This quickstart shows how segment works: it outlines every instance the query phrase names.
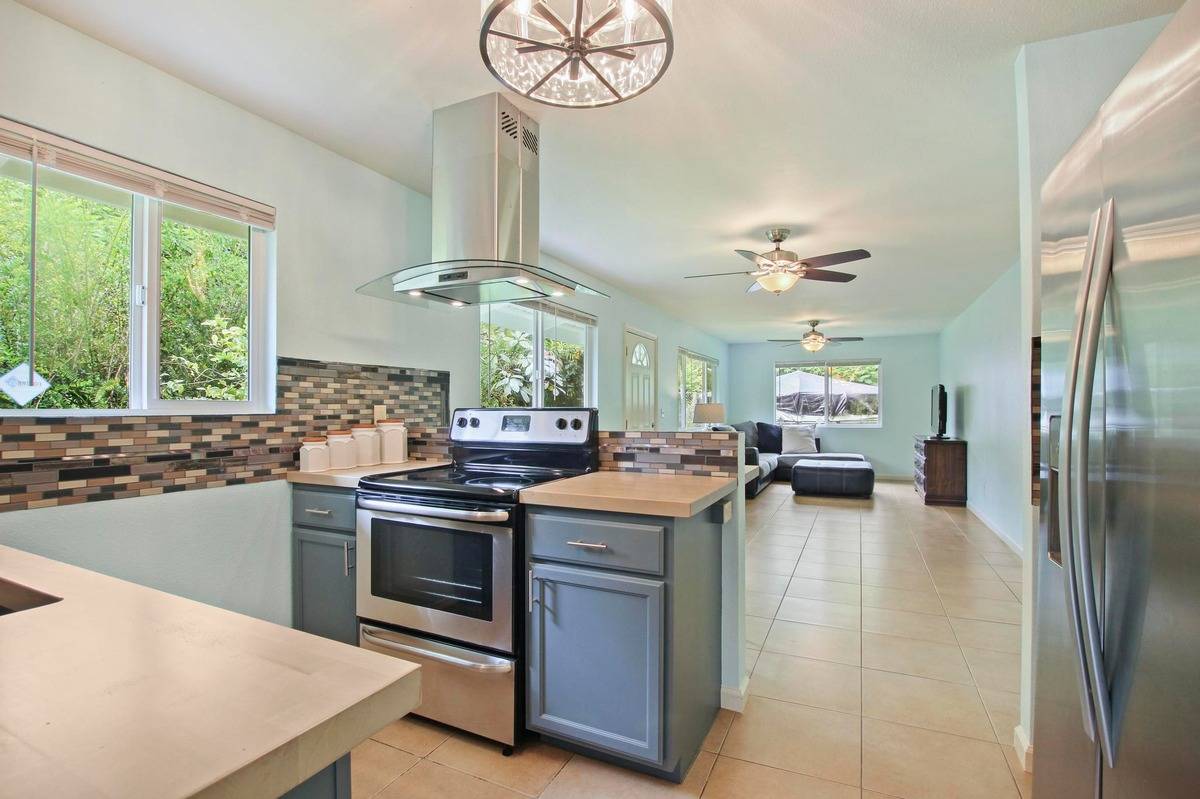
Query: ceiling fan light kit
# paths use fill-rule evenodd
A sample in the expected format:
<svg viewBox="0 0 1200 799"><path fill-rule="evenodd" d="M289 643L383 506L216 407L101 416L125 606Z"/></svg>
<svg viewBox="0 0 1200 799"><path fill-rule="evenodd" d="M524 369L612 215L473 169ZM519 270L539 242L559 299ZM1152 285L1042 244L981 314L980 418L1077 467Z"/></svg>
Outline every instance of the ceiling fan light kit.
<svg viewBox="0 0 1200 799"><path fill-rule="evenodd" d="M571 108L600 107L622 102L645 92L663 76L673 56L672 0L482 0L482 17L479 43L481 55L489 71L505 86L527 98L548 105Z"/></svg>
<svg viewBox="0 0 1200 799"><path fill-rule="evenodd" d="M835 345L845 342L863 342L863 337L830 337L817 330L820 320L813 320L808 323L811 329L804 334L800 339L768 339L769 342L782 344L786 346L793 346L799 344L807 351L813 353L819 352L827 345Z"/></svg>
<svg viewBox="0 0 1200 799"><path fill-rule="evenodd" d="M777 295L792 289L801 279L845 283L854 280L857 275L831 270L826 267L872 257L870 253L864 249L851 250L807 258L800 258L795 252L781 249L781 244L791 233L787 228L776 228L767 231L767 238L775 245L774 249L761 254L746 250L735 250L735 253L755 264L756 270L686 276L685 279L705 278L732 275L748 275L756 280L747 289L747 294L763 289Z"/></svg>

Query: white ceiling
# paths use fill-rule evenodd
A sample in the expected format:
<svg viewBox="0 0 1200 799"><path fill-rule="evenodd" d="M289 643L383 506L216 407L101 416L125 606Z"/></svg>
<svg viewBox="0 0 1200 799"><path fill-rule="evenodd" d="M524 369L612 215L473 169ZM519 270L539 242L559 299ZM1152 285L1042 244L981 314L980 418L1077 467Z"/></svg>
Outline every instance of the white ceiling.
<svg viewBox="0 0 1200 799"><path fill-rule="evenodd" d="M596 111L530 107L542 126L542 249L639 295L728 341L754 341L800 331L799 320L821 318L829 335L881 335L938 330L1018 258L1016 138L1013 61L1020 44L1109 26L1176 10L1178 0L675 0L676 54L666 77L644 97ZM24 4L419 190L428 192L431 109L497 89L478 53L479 0L22 0ZM748 277L682 281L685 274L731 271L744 265L732 249L768 250L762 232L773 225L793 228L789 246L804 256L864 246L874 258L845 267L861 276L850 285L804 282L781 297L743 294Z"/></svg>

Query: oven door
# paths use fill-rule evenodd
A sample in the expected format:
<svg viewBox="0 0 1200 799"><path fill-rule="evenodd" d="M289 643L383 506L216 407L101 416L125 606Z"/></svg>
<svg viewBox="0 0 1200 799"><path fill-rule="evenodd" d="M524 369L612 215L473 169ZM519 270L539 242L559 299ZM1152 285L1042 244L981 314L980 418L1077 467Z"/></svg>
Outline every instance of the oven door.
<svg viewBox="0 0 1200 799"><path fill-rule="evenodd" d="M491 508L468 510L420 506L380 499L359 499L357 514L357 568L356 599L358 616L504 652L513 652L513 608L512 601L514 543L510 510Z"/></svg>

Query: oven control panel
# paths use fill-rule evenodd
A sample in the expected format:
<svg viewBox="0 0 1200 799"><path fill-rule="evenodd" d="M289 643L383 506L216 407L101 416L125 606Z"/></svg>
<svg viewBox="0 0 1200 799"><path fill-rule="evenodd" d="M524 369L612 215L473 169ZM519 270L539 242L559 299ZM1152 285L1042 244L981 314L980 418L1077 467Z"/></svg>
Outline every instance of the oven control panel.
<svg viewBox="0 0 1200 799"><path fill-rule="evenodd" d="M450 427L450 440L466 443L503 443L587 444L593 432L590 427L593 414L589 409L545 408L488 408L484 409L459 409L454 412Z"/></svg>

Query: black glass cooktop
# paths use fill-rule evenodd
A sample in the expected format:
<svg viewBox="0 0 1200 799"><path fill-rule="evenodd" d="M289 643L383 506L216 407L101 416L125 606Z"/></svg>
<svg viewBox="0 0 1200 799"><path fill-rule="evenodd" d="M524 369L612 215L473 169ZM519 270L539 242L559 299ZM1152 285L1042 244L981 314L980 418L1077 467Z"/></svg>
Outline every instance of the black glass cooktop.
<svg viewBox="0 0 1200 799"><path fill-rule="evenodd" d="M457 466L450 466L401 473L372 475L361 479L358 488L387 493L403 493L414 492L447 496L477 497L515 500L517 493L523 488L548 481L576 475L577 471L550 469L506 470L468 469Z"/></svg>

